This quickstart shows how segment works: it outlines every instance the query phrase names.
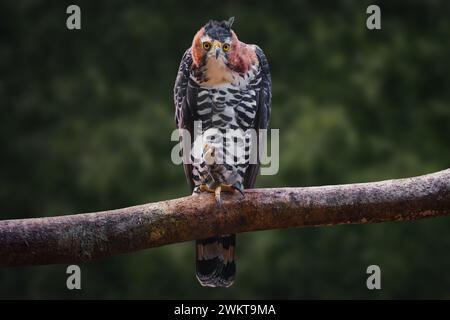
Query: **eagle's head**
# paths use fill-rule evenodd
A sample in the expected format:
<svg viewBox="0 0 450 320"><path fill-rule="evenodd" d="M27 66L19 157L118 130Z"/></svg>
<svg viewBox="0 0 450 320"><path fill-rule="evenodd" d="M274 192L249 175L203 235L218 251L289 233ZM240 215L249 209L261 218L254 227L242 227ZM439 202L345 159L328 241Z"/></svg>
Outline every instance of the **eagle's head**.
<svg viewBox="0 0 450 320"><path fill-rule="evenodd" d="M192 47L193 57L196 64L206 63L210 59L220 60L225 63L226 63L233 48L233 40L237 40L236 36L231 29L234 20L234 16L229 19L219 22L220 21L211 20L197 32L193 40Z"/></svg>
<svg viewBox="0 0 450 320"><path fill-rule="evenodd" d="M236 33L231 28L234 21L234 16L227 20L221 21L211 20L198 31L194 37L192 44L191 50L193 61L193 68L197 68L202 74L202 81L214 85L220 83L229 82L233 81L233 72L237 73L243 76L257 60L254 48L238 40Z"/></svg>

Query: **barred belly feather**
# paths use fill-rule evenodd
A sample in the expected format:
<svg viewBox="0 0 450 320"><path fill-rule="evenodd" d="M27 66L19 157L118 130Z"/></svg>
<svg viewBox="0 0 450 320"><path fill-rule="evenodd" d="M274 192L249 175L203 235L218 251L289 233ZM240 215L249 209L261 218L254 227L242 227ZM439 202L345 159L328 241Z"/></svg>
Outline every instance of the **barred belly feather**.
<svg viewBox="0 0 450 320"><path fill-rule="evenodd" d="M256 103L257 89L253 89L250 85L243 88L231 84L224 85L210 88L206 87L199 87L197 102L197 111L198 119L201 121L203 133L213 128L220 132L222 136L206 135L203 140L218 151L217 157L223 159L223 164L226 169L223 183L233 184L227 178L233 176L236 172L238 175L238 181L243 185L243 180L248 161L248 155L243 162L236 163L235 155L226 151L230 149L236 150L242 147L242 150L238 150L237 154L245 154L248 150L252 141L248 138L244 141L230 141L231 137L225 134L227 130L234 130L241 129L244 133L247 129L252 128L256 112ZM193 176L196 187L202 183L202 178L205 174L206 166L203 158L197 159L193 158L194 162L193 169ZM229 148L224 148L224 145L228 147L232 146L237 149Z"/></svg>

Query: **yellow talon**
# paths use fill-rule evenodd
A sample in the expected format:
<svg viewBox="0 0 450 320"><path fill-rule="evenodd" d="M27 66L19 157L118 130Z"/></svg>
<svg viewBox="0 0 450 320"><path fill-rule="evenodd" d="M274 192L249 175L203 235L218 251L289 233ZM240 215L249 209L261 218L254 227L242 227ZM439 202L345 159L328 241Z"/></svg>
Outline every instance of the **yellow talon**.
<svg viewBox="0 0 450 320"><path fill-rule="evenodd" d="M214 189L210 188L207 184L201 184L195 189L199 190L195 192L203 192L214 193L217 207L220 208L222 204L221 193L222 192L235 193L233 192L239 191L242 193L241 191L237 189L233 186L229 184L221 184L214 188Z"/></svg>
<svg viewBox="0 0 450 320"><path fill-rule="evenodd" d="M201 184L200 186L199 184L199 191L204 192L208 192L213 193L216 191L210 188L205 184Z"/></svg>

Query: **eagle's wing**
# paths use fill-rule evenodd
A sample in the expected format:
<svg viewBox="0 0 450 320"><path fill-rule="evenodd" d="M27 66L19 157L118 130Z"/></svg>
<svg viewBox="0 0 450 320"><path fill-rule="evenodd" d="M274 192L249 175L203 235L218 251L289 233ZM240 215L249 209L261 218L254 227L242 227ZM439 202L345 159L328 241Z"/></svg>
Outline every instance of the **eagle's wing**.
<svg viewBox="0 0 450 320"><path fill-rule="evenodd" d="M267 59L262 50L257 46L254 47L260 64L260 72L258 76L261 80L258 85L259 89L259 94L257 97L257 110L254 122L254 127L259 136L259 129L267 129L268 127L271 110L271 93L272 87L270 71ZM249 164L244 177L244 188L253 188L255 184L256 178L260 170L260 161L259 157L260 151L264 146L259 144L259 138L257 139L258 163L256 164Z"/></svg>
<svg viewBox="0 0 450 320"><path fill-rule="evenodd" d="M175 82L174 91L175 115L175 120L177 128L186 130L190 133L191 141L182 141L182 137L180 135L180 141L182 142L183 150L191 150L185 148L190 147L191 149L194 132L194 117L196 105L195 99L196 95L196 89L192 84L190 80L190 72L193 59L192 61L191 48L185 51L180 64L177 77ZM192 164L184 163L184 169L187 181L193 191L195 185L192 176Z"/></svg>

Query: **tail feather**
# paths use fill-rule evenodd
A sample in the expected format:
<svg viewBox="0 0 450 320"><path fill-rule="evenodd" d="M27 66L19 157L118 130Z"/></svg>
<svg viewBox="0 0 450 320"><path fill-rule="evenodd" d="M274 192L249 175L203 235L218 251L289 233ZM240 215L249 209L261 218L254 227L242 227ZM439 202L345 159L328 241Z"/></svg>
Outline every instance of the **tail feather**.
<svg viewBox="0 0 450 320"><path fill-rule="evenodd" d="M236 269L234 255L235 251L236 237L234 234L230 235L218 236L196 241L196 276L202 286L217 287L228 287L233 284L235 277Z"/></svg>

